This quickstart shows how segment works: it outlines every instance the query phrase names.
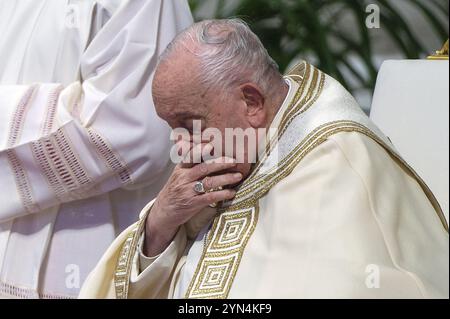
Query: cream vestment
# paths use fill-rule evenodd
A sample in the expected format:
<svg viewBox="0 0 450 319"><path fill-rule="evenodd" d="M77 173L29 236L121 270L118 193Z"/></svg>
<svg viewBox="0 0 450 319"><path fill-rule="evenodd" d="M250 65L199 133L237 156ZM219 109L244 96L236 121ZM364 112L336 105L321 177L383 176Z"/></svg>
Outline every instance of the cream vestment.
<svg viewBox="0 0 450 319"><path fill-rule="evenodd" d="M140 210L156 195L172 168L169 157L170 143L168 125L157 116L152 103L151 82L158 56L177 33L193 22L186 0L42 0L22 1L0 0L0 293L0 297L39 298L58 298L77 297L82 283L117 235L135 221Z"/></svg>
<svg viewBox="0 0 450 319"><path fill-rule="evenodd" d="M146 216L151 207L151 203L142 211L141 220L121 234L107 251L82 288L80 296L86 298L448 298L449 263L447 226L440 207L429 189L396 152L390 143L361 110L351 95L336 81L307 63L301 63L285 78L290 84L289 94L271 126L279 130L267 136L270 145L250 175L239 188L235 199L222 205L217 212L208 208L180 229L170 246L159 256L148 258L142 255L141 248Z"/></svg>

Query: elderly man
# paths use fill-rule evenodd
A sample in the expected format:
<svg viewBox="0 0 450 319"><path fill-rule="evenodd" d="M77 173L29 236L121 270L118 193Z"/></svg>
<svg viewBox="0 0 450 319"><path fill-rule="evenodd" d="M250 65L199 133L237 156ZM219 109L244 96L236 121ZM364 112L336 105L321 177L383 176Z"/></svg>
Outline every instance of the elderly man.
<svg viewBox="0 0 450 319"><path fill-rule="evenodd" d="M275 64L255 35L238 19L199 22L179 35L162 56L153 82L153 96L158 115L168 122L172 128L184 128L191 132L193 142L196 138L195 119L200 122L202 132L214 127L224 135L227 128L255 131L266 129L266 135L257 134L256 144L265 146L257 153L253 152L251 142L243 143L244 147L198 163L189 163L193 152L187 154L156 199L143 210L139 221L119 236L89 277L81 292L81 297L88 298L432 298L448 297L448 235L446 222L438 204L427 186L401 158L386 138L366 117L350 94L338 82L304 61L283 78ZM197 141L192 147L206 155L225 142L204 144ZM245 161L235 161L243 152Z"/></svg>

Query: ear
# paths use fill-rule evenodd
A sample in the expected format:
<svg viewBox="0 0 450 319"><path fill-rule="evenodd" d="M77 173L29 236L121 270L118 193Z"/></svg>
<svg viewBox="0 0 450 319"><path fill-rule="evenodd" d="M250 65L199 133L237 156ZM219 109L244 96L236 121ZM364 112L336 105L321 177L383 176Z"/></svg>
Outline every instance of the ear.
<svg viewBox="0 0 450 319"><path fill-rule="evenodd" d="M267 117L265 106L265 99L261 89L257 86L251 83L247 83L240 86L243 101L246 103L247 109L247 118L251 126L257 128L265 126L266 117Z"/></svg>

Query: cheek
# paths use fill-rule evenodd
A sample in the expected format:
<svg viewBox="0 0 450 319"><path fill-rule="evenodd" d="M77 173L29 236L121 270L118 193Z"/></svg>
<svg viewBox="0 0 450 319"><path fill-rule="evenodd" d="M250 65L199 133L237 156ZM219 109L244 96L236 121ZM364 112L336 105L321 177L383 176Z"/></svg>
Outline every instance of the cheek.
<svg viewBox="0 0 450 319"><path fill-rule="evenodd" d="M246 116L246 104L241 101L233 101L229 101L221 102L221 104L216 104L219 106L214 109L211 115L211 123L214 122L217 128L245 128L249 126Z"/></svg>
<svg viewBox="0 0 450 319"><path fill-rule="evenodd" d="M220 152L221 151L222 156L225 156L237 158L237 153L241 154L240 158L245 157L247 152L246 147L242 148L238 151L236 141L232 139L226 140L226 137L234 132L230 130L234 130L238 128L244 130L251 127L248 122L242 107L238 105L222 105L223 107L215 109L214 111L209 114L206 123L206 127L210 129L216 129L215 132L219 133L220 140L219 138L214 142L222 145ZM210 134L205 134L206 138ZM247 159L243 159L246 163ZM226 133L228 128L228 135ZM243 169L244 171L250 169ZM209 140L213 140L210 137ZM231 154L230 151L234 151Z"/></svg>

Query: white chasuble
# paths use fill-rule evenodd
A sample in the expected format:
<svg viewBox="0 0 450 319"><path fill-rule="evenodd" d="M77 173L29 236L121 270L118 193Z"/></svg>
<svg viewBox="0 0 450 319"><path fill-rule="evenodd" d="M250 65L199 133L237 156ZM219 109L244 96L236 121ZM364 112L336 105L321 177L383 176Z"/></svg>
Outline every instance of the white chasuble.
<svg viewBox="0 0 450 319"><path fill-rule="evenodd" d="M121 234L107 251L84 285L80 294L81 298L448 298L449 261L447 224L438 203L428 188L414 171L397 153L386 137L371 123L352 97L338 82L307 63L302 63L286 76L291 88L285 101L275 118L267 138L270 142L251 174L238 188L237 195L232 201L223 203L215 212L208 208L193 220L182 226L171 244L162 254L153 258L144 257L141 250L145 220L152 203L142 211L140 221Z"/></svg>
<svg viewBox="0 0 450 319"><path fill-rule="evenodd" d="M20 1L0 0L0 179L0 297L37 298L76 298L83 282L117 235L137 219L137 213L157 194L172 168L169 156L170 145L168 125L157 116L152 103L151 82L158 56L178 33L193 22L186 0L44 0Z"/></svg>

